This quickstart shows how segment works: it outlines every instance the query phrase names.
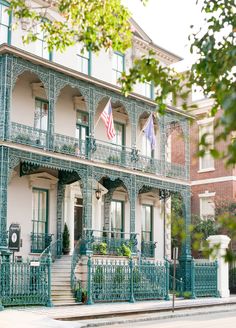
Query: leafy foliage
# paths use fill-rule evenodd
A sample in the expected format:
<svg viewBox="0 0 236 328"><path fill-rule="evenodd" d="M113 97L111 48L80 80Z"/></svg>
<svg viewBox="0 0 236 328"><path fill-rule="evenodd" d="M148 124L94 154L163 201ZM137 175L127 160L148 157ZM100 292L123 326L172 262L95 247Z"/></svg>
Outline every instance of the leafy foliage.
<svg viewBox="0 0 236 328"><path fill-rule="evenodd" d="M97 52L102 48L109 49L112 47L114 50L123 52L131 46L131 29L129 21L130 15L129 11L122 5L120 0L111 0L107 1L101 0L63 0L45 1L44 5L32 7L30 2L21 0L12 0L10 3L10 11L12 11L18 22L23 20L27 26L27 33L24 38L24 42L29 42L36 41L39 36L41 30L44 34L44 39L47 43L50 51L54 49L59 50L64 50L69 46L76 44L77 42L81 42L86 49ZM48 20L48 9L54 10L54 15L53 19Z"/></svg>

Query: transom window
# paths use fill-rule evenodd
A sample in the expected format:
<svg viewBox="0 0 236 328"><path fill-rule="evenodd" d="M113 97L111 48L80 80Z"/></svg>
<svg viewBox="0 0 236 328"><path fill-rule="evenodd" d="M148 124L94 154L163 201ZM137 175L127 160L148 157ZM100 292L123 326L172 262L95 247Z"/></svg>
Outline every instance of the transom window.
<svg viewBox="0 0 236 328"><path fill-rule="evenodd" d="M124 55L116 52L113 53L112 64L112 82L115 84L117 84L118 79L120 78L122 73L125 69L124 64Z"/></svg>
<svg viewBox="0 0 236 328"><path fill-rule="evenodd" d="M34 124L35 128L42 130L47 131L48 121L48 102L43 100L37 99L36 98L35 105L35 113Z"/></svg>
<svg viewBox="0 0 236 328"><path fill-rule="evenodd" d="M142 241L152 241L152 214L153 210L151 205L142 205Z"/></svg>
<svg viewBox="0 0 236 328"><path fill-rule="evenodd" d="M10 17L7 11L7 10L9 6L7 2L3 1L0 0L0 44L5 43L10 43Z"/></svg>
<svg viewBox="0 0 236 328"><path fill-rule="evenodd" d="M124 217L123 219L124 212L123 207L124 205L122 201L113 200L111 203L111 231L113 231L113 237L117 238L121 238L122 237L121 234L123 231L123 223Z"/></svg>
<svg viewBox="0 0 236 328"><path fill-rule="evenodd" d="M91 52L86 50L83 51L85 52L80 52L77 54L78 60L78 70L82 73L89 75L91 74Z"/></svg>

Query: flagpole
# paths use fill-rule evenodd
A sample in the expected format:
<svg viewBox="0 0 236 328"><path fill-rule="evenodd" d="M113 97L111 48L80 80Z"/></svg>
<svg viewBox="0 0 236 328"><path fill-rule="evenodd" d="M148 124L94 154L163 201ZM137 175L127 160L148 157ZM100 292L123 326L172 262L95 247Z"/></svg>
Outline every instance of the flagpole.
<svg viewBox="0 0 236 328"><path fill-rule="evenodd" d="M99 115L99 117L96 123L95 122L94 131L95 133L95 130L101 118L101 115ZM104 105L104 109L107 105L110 100L111 102L111 98L109 98L105 106Z"/></svg>

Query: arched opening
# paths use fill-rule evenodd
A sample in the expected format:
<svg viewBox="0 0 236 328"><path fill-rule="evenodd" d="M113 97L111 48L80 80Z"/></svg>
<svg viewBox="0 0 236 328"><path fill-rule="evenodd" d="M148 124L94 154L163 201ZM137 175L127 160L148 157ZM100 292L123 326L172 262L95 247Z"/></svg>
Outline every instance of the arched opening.
<svg viewBox="0 0 236 328"><path fill-rule="evenodd" d="M167 162L175 164L184 166L185 164L185 139L183 131L181 127L178 123L172 123L168 128L167 146L166 149L166 160Z"/></svg>
<svg viewBox="0 0 236 328"><path fill-rule="evenodd" d="M46 145L49 117L49 104L43 83L36 74L26 71L19 76L13 90L11 116L11 139L16 142L33 145L39 147L43 147Z"/></svg>
<svg viewBox="0 0 236 328"><path fill-rule="evenodd" d="M61 91L56 103L55 116L55 127L54 150L71 155L82 156L87 156L87 139L89 135L89 115L86 103L84 98L80 91L76 88L72 88L71 86L65 86Z"/></svg>

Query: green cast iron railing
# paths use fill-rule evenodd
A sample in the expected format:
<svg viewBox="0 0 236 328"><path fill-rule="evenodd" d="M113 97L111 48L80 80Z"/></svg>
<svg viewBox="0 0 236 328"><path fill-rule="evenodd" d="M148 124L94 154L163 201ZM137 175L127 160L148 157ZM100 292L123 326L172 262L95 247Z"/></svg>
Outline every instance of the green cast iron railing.
<svg viewBox="0 0 236 328"><path fill-rule="evenodd" d="M51 254L52 261L54 261L59 258L61 257L62 253L62 235L60 234L58 239L56 240L51 240L50 244L45 248L41 254L40 253L39 259L42 259L48 256L48 254Z"/></svg>
<svg viewBox="0 0 236 328"><path fill-rule="evenodd" d="M54 140L53 151L61 153L71 155L84 158L87 158L88 149L86 141L80 140L77 139L72 137L66 136L59 134L54 134Z"/></svg>
<svg viewBox="0 0 236 328"><path fill-rule="evenodd" d="M193 289L193 296L200 297L207 297L211 296L213 297L217 297L219 296L217 283L217 270L218 266L217 261L212 262L208 261L198 261L200 262L193 261L193 264L194 272L192 273L194 278Z"/></svg>
<svg viewBox="0 0 236 328"><path fill-rule="evenodd" d="M233 262L229 263L229 288L231 293L236 293L236 263L235 261L231 261Z"/></svg>
<svg viewBox="0 0 236 328"><path fill-rule="evenodd" d="M169 177L178 178L180 178L186 180L187 178L186 173L187 175L187 172L185 166L186 165L183 165L175 163L166 162L165 165L165 175Z"/></svg>
<svg viewBox="0 0 236 328"><path fill-rule="evenodd" d="M82 253L86 253L87 250L97 255L105 255L126 256L130 256L127 254L137 254L137 233L129 233L113 231L104 230L100 230L84 229L84 235L82 239L81 248Z"/></svg>
<svg viewBox="0 0 236 328"><path fill-rule="evenodd" d="M14 122L11 123L10 139L11 141L22 144L33 146L39 148L46 148L48 135L46 131Z"/></svg>
<svg viewBox="0 0 236 328"><path fill-rule="evenodd" d="M81 281L77 278L76 273L76 268L79 261L80 255L81 240L79 240L75 246L74 249L72 256L71 263L71 275L70 279L71 285L71 289L73 292L75 296L77 302L81 302L82 300L82 288Z"/></svg>
<svg viewBox="0 0 236 328"><path fill-rule="evenodd" d="M42 253L50 244L52 240L52 234L44 233L31 233L31 253Z"/></svg>
<svg viewBox="0 0 236 328"><path fill-rule="evenodd" d="M141 244L141 256L144 257L153 258L155 255L155 250L157 243L158 242L148 241L142 241Z"/></svg>
<svg viewBox="0 0 236 328"><path fill-rule="evenodd" d="M55 134L49 136L46 131L14 122L12 122L9 140L18 143L32 146L82 158L90 159L101 162L124 167L154 174L183 179L188 179L186 168L184 165L166 162L165 163L158 159L156 159L142 155L138 149L125 146L118 145L90 137L87 137L85 141L75 138L55 133Z"/></svg>
<svg viewBox="0 0 236 328"><path fill-rule="evenodd" d="M20 305L18 306L29 305L44 305L51 306L51 287L50 283L51 279L51 260L50 255L48 257L42 260L38 261L32 261L28 260L25 262L15 262L9 259L5 260L2 259L0 263L0 298L2 302L3 306L13 306Z"/></svg>
<svg viewBox="0 0 236 328"><path fill-rule="evenodd" d="M168 263L162 262L136 261L131 258L128 260L121 260L117 261L113 260L103 260L91 259L89 256L88 263L88 304L92 304L93 302L124 301L134 302L136 300L161 299L168 299L168 293L169 287L168 278L169 272Z"/></svg>

